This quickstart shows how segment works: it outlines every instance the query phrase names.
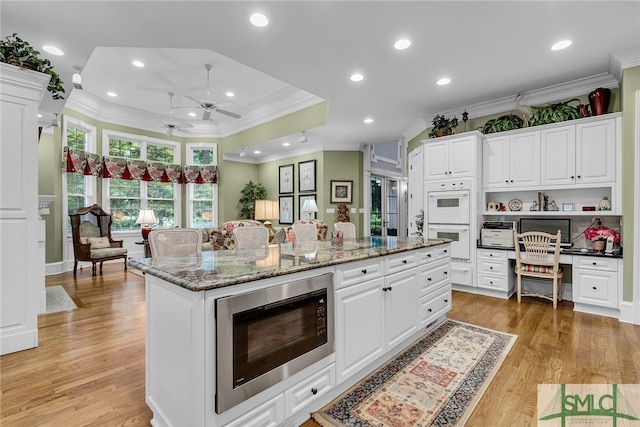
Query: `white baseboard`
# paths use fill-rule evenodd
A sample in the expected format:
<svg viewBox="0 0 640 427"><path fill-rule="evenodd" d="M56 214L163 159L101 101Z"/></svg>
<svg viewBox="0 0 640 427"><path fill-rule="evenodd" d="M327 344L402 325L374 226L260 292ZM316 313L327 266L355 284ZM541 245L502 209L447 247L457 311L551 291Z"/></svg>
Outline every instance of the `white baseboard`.
<svg viewBox="0 0 640 427"><path fill-rule="evenodd" d="M625 301L620 301L620 315L619 320L622 322L635 324L636 325L640 325L640 303L629 302Z"/></svg>

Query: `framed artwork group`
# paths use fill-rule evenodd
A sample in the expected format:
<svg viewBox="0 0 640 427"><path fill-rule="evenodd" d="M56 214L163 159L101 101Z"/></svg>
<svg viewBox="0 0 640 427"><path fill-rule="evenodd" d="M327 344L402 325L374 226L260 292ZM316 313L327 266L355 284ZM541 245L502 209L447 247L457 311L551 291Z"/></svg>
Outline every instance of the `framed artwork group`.
<svg viewBox="0 0 640 427"><path fill-rule="evenodd" d="M293 224L296 218L295 211L295 164L279 165L279 189L280 217L279 222L282 224ZM305 194L307 193L316 193L316 160L309 160L298 163L298 193L303 193L298 195L298 201L299 219L307 218L301 210L305 200L310 199L316 200L316 194Z"/></svg>

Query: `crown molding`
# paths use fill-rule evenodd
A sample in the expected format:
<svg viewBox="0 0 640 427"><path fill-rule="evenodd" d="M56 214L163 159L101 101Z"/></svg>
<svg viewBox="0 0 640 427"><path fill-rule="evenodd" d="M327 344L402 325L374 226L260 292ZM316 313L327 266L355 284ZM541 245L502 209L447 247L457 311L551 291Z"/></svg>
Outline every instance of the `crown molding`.
<svg viewBox="0 0 640 427"><path fill-rule="evenodd" d="M625 69L631 68L636 66L640 66L640 53L637 48L631 48L624 51L619 52L615 54L610 55L609 72L611 75L615 76L619 83L622 81L622 76Z"/></svg>
<svg viewBox="0 0 640 427"><path fill-rule="evenodd" d="M619 81L615 77L608 73L600 74L564 83L522 93L521 104L526 105L537 105L554 102L560 100L573 97L582 96L586 93L591 92L594 88L601 87L610 89L619 87ZM515 101L518 94L513 95L485 102L467 106L463 106L444 112L433 112L422 119L403 134L409 139L413 138L421 132L431 127L429 117L433 117L437 114L442 114L448 116L458 114L465 109L471 117L480 117L512 111L516 109Z"/></svg>

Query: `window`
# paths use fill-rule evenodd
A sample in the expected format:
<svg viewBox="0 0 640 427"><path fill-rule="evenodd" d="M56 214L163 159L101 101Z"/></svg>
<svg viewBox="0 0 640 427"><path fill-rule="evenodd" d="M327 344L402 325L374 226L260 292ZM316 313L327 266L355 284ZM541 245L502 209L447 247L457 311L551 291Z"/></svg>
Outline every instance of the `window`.
<svg viewBox="0 0 640 427"><path fill-rule="evenodd" d="M217 226L218 217L217 206L217 184L204 183L206 184L187 184L187 227L200 228ZM187 144L187 164L192 165L217 165L217 146L214 144Z"/></svg>
<svg viewBox="0 0 640 427"><path fill-rule="evenodd" d="M63 216L67 230L67 236L71 237L71 228L70 221L68 214L75 211L79 208L92 205L96 202L96 195L97 179L92 176L87 176L77 173L62 173L63 200L65 200L66 212L63 212ZM63 146L67 146L71 148L79 149L95 153L96 128L78 120L65 116L63 118Z"/></svg>
<svg viewBox="0 0 640 427"><path fill-rule="evenodd" d="M170 182L148 181L133 179L110 178L103 181L103 205L107 206L113 215L112 231L132 231L137 229L136 220L140 209L153 209L158 222L156 226L160 228L169 228L180 225L180 191L179 184ZM103 135L103 149L104 155L124 158L134 160L141 160L171 164L179 164L179 144L169 141L159 140L133 135L122 134L106 130Z"/></svg>

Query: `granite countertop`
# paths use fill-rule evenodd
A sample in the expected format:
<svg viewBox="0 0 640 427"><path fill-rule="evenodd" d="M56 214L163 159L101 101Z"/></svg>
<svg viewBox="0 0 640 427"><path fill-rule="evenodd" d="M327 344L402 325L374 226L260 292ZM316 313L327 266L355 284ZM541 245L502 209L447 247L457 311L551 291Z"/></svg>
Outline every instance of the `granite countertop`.
<svg viewBox="0 0 640 427"><path fill-rule="evenodd" d="M269 245L268 251L236 250L206 251L199 257L189 255L128 260L127 264L131 267L192 291L202 291L324 267L407 251L451 242L447 239L395 238L366 237L350 241L346 240L340 248L331 247L331 241L319 241L311 243L290 243Z"/></svg>

